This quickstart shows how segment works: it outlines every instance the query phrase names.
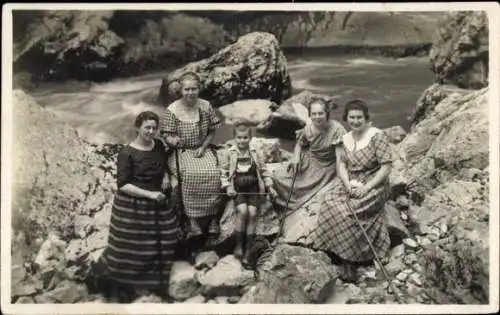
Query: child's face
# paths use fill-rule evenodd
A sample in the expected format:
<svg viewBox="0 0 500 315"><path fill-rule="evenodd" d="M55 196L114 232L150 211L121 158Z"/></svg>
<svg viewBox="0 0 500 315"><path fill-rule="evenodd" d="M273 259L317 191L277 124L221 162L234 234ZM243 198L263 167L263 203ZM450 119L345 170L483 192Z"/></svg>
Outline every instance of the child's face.
<svg viewBox="0 0 500 315"><path fill-rule="evenodd" d="M235 140L238 148L241 149L246 149L249 147L250 139L251 141L250 131L248 130L243 131L239 130L236 130L235 136Z"/></svg>

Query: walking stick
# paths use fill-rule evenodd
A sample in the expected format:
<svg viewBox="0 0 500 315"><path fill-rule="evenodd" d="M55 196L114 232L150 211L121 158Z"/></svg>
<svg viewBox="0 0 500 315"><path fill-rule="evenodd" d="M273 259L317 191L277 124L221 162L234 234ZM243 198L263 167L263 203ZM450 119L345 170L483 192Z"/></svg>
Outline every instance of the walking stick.
<svg viewBox="0 0 500 315"><path fill-rule="evenodd" d="M180 174L180 168L178 148L176 146L175 150L176 168L176 172L178 185L179 195L178 194L179 199L177 203L176 210L176 215L179 215L179 221L181 229L183 229L183 233L183 238L187 237L184 233L188 233L185 230L185 225L187 220L186 216L183 202L182 189L182 180ZM187 257L188 251L187 246L183 246L184 250L182 254L186 257Z"/></svg>
<svg viewBox="0 0 500 315"><path fill-rule="evenodd" d="M288 206L292 196L295 183L298 172L299 165L301 160L302 154L299 158L299 161L296 167L295 167L291 186L289 195L286 202L285 208L282 214L281 215L279 228L277 236L278 239L281 236L284 223L284 221L287 217L286 212L288 210Z"/></svg>
<svg viewBox="0 0 500 315"><path fill-rule="evenodd" d="M362 225L354 209L352 208L350 200L347 200L347 205L349 209L353 215L365 238L375 258L381 269L384 276L384 277L388 283L390 289L391 289L399 303L405 303L401 299L399 295L396 291L394 286L389 276L388 275L386 270L376 252L370 239Z"/></svg>
<svg viewBox="0 0 500 315"><path fill-rule="evenodd" d="M164 296L165 284L165 280L163 277L163 269L162 252L161 237L161 233L159 221L160 220L159 215L160 208L162 205L165 206L165 201L161 204L156 206L155 213L155 220L157 239L157 247L158 251L157 255L158 261L158 275L160 278L160 286L161 290L159 293L162 297Z"/></svg>

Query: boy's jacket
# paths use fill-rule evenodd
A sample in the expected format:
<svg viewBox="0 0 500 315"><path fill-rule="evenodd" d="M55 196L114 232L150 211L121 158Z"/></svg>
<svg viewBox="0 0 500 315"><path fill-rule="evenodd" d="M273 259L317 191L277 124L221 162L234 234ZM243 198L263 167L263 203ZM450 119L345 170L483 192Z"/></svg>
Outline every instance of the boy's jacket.
<svg viewBox="0 0 500 315"><path fill-rule="evenodd" d="M237 147L234 145L226 150L221 150L219 159L221 174L221 186L223 190L230 186L234 189L234 176L236 171L237 159L239 151ZM263 154L254 148L250 147L249 150L250 156L257 166L257 173L259 184L259 189L261 193L266 192L266 188L271 187L273 184L271 172L267 168Z"/></svg>

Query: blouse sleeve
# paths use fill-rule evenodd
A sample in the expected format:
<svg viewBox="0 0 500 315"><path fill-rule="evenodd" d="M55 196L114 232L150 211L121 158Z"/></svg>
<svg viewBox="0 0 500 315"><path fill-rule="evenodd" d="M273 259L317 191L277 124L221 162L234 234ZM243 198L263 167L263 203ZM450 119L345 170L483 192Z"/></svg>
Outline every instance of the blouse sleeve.
<svg viewBox="0 0 500 315"><path fill-rule="evenodd" d="M209 122L209 131L213 131L217 129L222 126L222 123L216 112L209 102L208 104L207 109L207 110Z"/></svg>
<svg viewBox="0 0 500 315"><path fill-rule="evenodd" d="M388 140L386 135L382 132L380 132L375 135L373 135L374 139L375 152L378 163L381 164L392 163L392 151Z"/></svg>
<svg viewBox="0 0 500 315"><path fill-rule="evenodd" d="M174 114L167 108L166 108L162 117L160 125L160 133L163 135L175 135L177 132L177 120Z"/></svg>
<svg viewBox="0 0 500 315"><path fill-rule="evenodd" d="M341 144L342 144L343 140L342 140L344 135L347 133L346 129L339 123L335 123L334 128L333 134L332 136L331 143L333 146L337 146Z"/></svg>
<svg viewBox="0 0 500 315"><path fill-rule="evenodd" d="M132 158L131 158L129 150L125 149L122 149L118 155L117 162L117 187L120 188L129 182L130 178L132 174Z"/></svg>

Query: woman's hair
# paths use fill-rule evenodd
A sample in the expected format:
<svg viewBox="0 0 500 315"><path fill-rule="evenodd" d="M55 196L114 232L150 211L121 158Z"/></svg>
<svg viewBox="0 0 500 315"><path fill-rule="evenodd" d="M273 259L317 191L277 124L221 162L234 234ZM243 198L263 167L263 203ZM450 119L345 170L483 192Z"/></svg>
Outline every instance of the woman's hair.
<svg viewBox="0 0 500 315"><path fill-rule="evenodd" d="M253 131L252 133L252 129L249 125L249 124L243 121L239 121L234 124L233 132L233 136L235 136L237 131L244 132L248 132L250 138L251 136L252 138Z"/></svg>
<svg viewBox="0 0 500 315"><path fill-rule="evenodd" d="M307 107L308 111L308 115L311 116L311 108L313 104L320 104L323 108L326 114L326 117L328 121L330 118L330 109L327 103L327 102L320 98L314 98L309 102Z"/></svg>
<svg viewBox="0 0 500 315"><path fill-rule="evenodd" d="M347 122L347 118L349 111L354 110L358 110L362 111L364 116L366 120L369 120L368 106L367 105L364 101L357 99L355 100L349 101L345 106L343 116L343 120Z"/></svg>
<svg viewBox="0 0 500 315"><path fill-rule="evenodd" d="M201 79L199 76L199 75L192 71L189 71L182 74L179 79L179 83L181 83L181 85L184 80L193 80L197 82L199 86L201 83Z"/></svg>
<svg viewBox="0 0 500 315"><path fill-rule="evenodd" d="M142 112L136 117L135 122L134 124L136 128L140 128L142 125L144 121L153 120L159 125L159 116L155 113L151 111L146 111Z"/></svg>

